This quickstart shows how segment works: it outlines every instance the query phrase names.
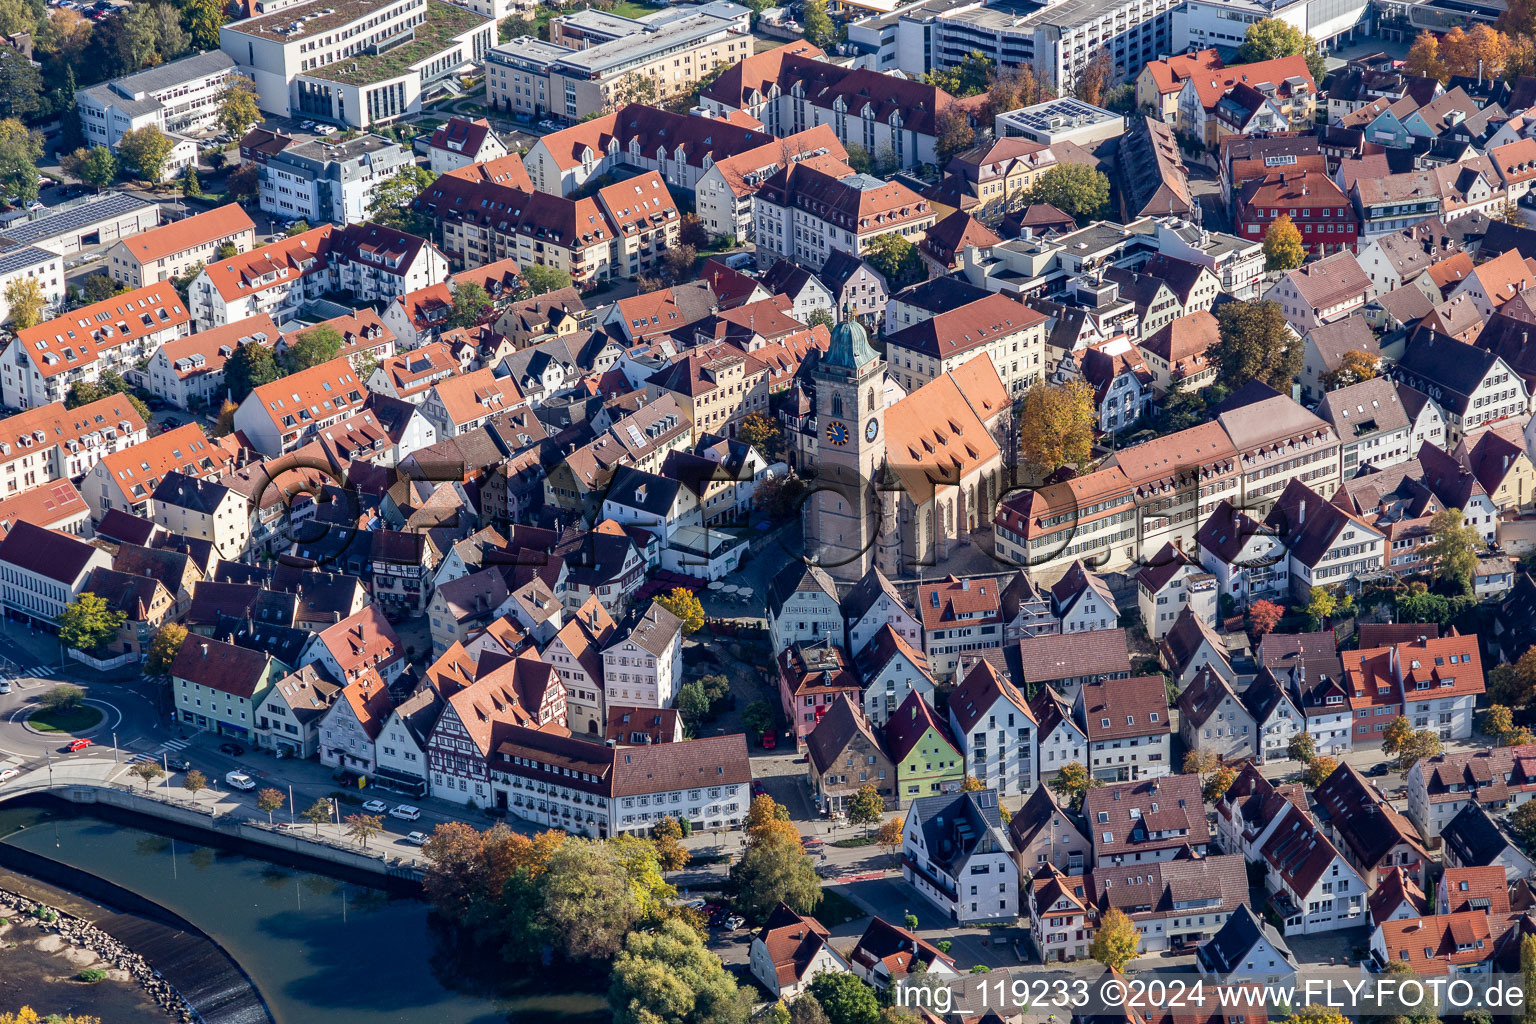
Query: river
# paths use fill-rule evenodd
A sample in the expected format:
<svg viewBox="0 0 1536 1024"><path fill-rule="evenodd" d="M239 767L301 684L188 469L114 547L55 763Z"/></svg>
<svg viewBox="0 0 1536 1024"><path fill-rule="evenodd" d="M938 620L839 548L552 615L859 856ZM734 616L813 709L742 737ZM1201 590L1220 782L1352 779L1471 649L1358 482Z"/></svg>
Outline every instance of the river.
<svg viewBox="0 0 1536 1024"><path fill-rule="evenodd" d="M454 951L441 941L422 901L388 895L380 890L72 812L0 805L0 841L74 867L144 896L195 925L226 950L253 981L278 1024L404 1024L606 1024L611 1019L601 997L551 985L539 992L530 981L517 985L496 971L484 981L488 950Z"/></svg>

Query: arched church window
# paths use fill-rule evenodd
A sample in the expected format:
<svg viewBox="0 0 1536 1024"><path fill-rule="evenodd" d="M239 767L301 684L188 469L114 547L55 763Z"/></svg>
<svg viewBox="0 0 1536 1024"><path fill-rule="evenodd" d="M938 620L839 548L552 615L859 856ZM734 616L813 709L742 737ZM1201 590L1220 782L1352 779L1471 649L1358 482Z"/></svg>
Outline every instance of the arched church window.
<svg viewBox="0 0 1536 1024"><path fill-rule="evenodd" d="M841 398L840 394L834 393L831 402L831 413L833 417L840 418L843 416L843 411Z"/></svg>
<svg viewBox="0 0 1536 1024"><path fill-rule="evenodd" d="M867 396L867 409L872 412L875 408L875 391L872 387L868 389Z"/></svg>

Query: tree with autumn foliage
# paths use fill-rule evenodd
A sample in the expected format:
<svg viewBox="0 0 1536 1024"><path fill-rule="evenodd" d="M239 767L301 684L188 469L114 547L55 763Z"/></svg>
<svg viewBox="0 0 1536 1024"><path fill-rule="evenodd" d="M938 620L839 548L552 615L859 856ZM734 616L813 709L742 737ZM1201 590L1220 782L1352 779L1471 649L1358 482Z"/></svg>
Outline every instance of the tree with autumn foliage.
<svg viewBox="0 0 1536 1024"><path fill-rule="evenodd" d="M1096 107L1101 102L1105 89L1113 78L1115 69L1113 60L1107 49L1100 48L1076 74L1073 81L1073 93L1079 99Z"/></svg>
<svg viewBox="0 0 1536 1024"><path fill-rule="evenodd" d="M1484 716L1481 729L1484 733L1494 738L1502 744L1503 737L1514 731L1513 715L1508 707L1496 704L1489 707Z"/></svg>
<svg viewBox="0 0 1536 1024"><path fill-rule="evenodd" d="M1038 472L1047 473L1066 465L1081 467L1091 459L1094 427L1093 387L1082 381L1072 381L1062 385L1036 383L1025 395L1023 413L1019 420L1020 454L1027 463Z"/></svg>
<svg viewBox="0 0 1536 1024"><path fill-rule="evenodd" d="M1320 383L1326 392L1379 377L1381 362L1379 356L1356 349L1352 349L1345 352L1339 359L1339 365L1321 376Z"/></svg>
<svg viewBox="0 0 1536 1024"><path fill-rule="evenodd" d="M744 828L748 844L759 842L771 835L776 834L791 838L798 843L801 839L797 828L791 823L787 809L767 794L761 794L754 798L749 806Z"/></svg>
<svg viewBox="0 0 1536 1024"><path fill-rule="evenodd" d="M1048 784L1066 804L1075 810L1080 808L1088 790L1102 786L1104 782L1093 777L1082 763L1073 761L1063 766L1056 776L1049 780Z"/></svg>
<svg viewBox="0 0 1536 1024"><path fill-rule="evenodd" d="M1433 78L1442 82L1448 81L1449 73L1440 55L1440 43L1438 37L1427 29L1419 33L1406 58L1405 69L1409 74L1419 77Z"/></svg>
<svg viewBox="0 0 1536 1024"><path fill-rule="evenodd" d="M1303 781L1310 788L1314 789L1321 785L1338 767L1338 760L1332 756L1324 755L1313 758L1305 767L1302 774Z"/></svg>
<svg viewBox="0 0 1536 1024"><path fill-rule="evenodd" d="M885 821L877 832L876 837L878 844L886 849L894 856L896 852L901 846L903 841L904 816L898 815Z"/></svg>
<svg viewBox="0 0 1536 1024"><path fill-rule="evenodd" d="M1300 232L1289 215L1282 214L1270 223L1264 235L1263 246L1267 271L1288 271L1302 266L1306 258L1306 251Z"/></svg>
<svg viewBox="0 0 1536 1024"><path fill-rule="evenodd" d="M1253 601L1248 610L1249 630L1254 637L1261 637L1274 631L1284 617L1285 611L1282 605L1263 599Z"/></svg>

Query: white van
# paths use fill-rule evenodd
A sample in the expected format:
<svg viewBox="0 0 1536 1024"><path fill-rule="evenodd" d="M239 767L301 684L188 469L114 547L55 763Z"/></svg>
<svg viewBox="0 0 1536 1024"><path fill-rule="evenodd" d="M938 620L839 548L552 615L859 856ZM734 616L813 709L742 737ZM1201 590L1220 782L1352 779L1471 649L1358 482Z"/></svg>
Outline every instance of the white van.
<svg viewBox="0 0 1536 1024"><path fill-rule="evenodd" d="M410 821L414 821L419 819L421 815L419 808L409 805L397 805L388 812L390 816L404 820Z"/></svg>
<svg viewBox="0 0 1536 1024"><path fill-rule="evenodd" d="M254 790L257 786L256 782L248 775L238 770L232 770L226 774L225 781L230 787L243 791Z"/></svg>

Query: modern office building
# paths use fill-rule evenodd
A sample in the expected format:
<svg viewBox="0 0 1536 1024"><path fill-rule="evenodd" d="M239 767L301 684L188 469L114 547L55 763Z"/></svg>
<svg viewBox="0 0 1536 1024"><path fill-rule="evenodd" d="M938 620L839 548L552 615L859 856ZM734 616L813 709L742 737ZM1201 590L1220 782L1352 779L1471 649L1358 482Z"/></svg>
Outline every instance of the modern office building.
<svg viewBox="0 0 1536 1024"><path fill-rule="evenodd" d="M496 23L477 10L437 0L303 0L221 27L221 48L256 85L261 110L281 116L305 116L361 129L419 111L423 100L440 81L476 67L495 43Z"/></svg>
<svg viewBox="0 0 1536 1024"><path fill-rule="evenodd" d="M629 102L659 103L692 91L697 82L720 65L733 66L753 54L749 9L725 0L716 0L700 6L663 10L636 20L596 11L582 11L553 20L550 43L521 37L486 53L486 101L492 109L539 117L551 114L575 121Z"/></svg>

